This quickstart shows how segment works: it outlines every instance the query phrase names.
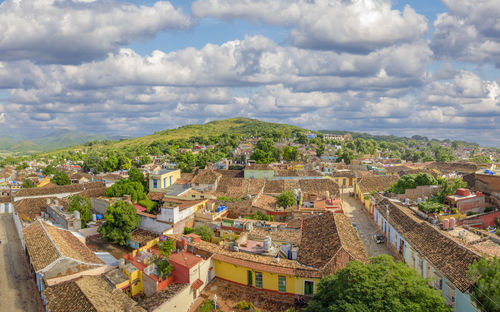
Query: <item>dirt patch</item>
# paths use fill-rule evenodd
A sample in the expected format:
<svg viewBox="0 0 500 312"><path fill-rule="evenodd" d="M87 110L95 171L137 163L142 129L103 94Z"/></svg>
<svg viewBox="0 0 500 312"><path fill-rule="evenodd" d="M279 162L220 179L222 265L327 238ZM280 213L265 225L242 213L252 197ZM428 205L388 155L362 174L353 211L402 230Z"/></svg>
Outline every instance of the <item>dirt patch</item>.
<svg viewBox="0 0 500 312"><path fill-rule="evenodd" d="M287 295L255 289L250 287L242 286L229 282L221 280L217 278L209 284L202 293L203 298L213 300L215 293L217 296L217 305L219 310L227 312L236 311L234 307L237 303L243 300L253 303L255 307L264 311L269 311L276 312L285 311L289 308L293 307L294 303L294 297L290 295Z"/></svg>
<svg viewBox="0 0 500 312"><path fill-rule="evenodd" d="M116 244L104 241L99 235L93 235L95 236L90 236L86 238L86 244L92 251L97 252L106 252L110 253L113 257L120 260L123 256L132 251L132 249L126 246L123 246Z"/></svg>

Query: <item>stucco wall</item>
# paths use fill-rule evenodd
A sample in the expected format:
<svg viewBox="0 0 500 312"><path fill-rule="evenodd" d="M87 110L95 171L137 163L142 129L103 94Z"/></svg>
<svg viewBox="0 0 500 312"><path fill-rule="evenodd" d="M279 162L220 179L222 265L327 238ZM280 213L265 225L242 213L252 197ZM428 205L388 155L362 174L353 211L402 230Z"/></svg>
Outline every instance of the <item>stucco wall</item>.
<svg viewBox="0 0 500 312"><path fill-rule="evenodd" d="M170 312L175 311L184 312L188 311L190 307L193 302L193 297L191 293L191 287L187 284L186 287L169 300L165 302L152 311L157 312Z"/></svg>

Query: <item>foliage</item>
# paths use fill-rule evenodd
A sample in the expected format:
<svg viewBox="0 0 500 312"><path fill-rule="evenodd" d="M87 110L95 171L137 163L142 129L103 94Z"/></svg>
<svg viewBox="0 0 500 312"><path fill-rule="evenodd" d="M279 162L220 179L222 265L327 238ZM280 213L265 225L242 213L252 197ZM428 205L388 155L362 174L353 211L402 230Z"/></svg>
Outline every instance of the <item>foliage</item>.
<svg viewBox="0 0 500 312"><path fill-rule="evenodd" d="M245 300L241 300L243 301L239 301L235 306L235 309L242 310L249 310L254 309L254 306L252 302L246 302Z"/></svg>
<svg viewBox="0 0 500 312"><path fill-rule="evenodd" d="M92 208L91 203L89 198L83 197L77 194L76 195L70 196L69 199L69 206L68 211L72 212L76 210L80 213L80 216L82 228L84 228L88 222L92 220Z"/></svg>
<svg viewBox="0 0 500 312"><path fill-rule="evenodd" d="M279 207L283 207L285 208L296 205L296 198L293 192L291 191L285 191L276 197L276 203Z"/></svg>
<svg viewBox="0 0 500 312"><path fill-rule="evenodd" d="M125 195L130 195L133 202L137 202L138 200L142 200L146 199L146 194L145 194L143 185L141 183L128 180L124 179L121 179L115 183L109 188L105 192L106 197L121 197Z"/></svg>
<svg viewBox="0 0 500 312"><path fill-rule="evenodd" d="M16 168L17 171L23 170L29 167L30 166L26 163L23 163L19 164Z"/></svg>
<svg viewBox="0 0 500 312"><path fill-rule="evenodd" d="M214 306L214 302L212 300L208 299L204 300L199 309L200 312L212 312L215 307Z"/></svg>
<svg viewBox="0 0 500 312"><path fill-rule="evenodd" d="M212 237L214 236L214 233L209 227L205 226L197 226L196 228L195 226L194 233L198 235L199 235L202 240L210 242Z"/></svg>
<svg viewBox="0 0 500 312"><path fill-rule="evenodd" d="M137 228L140 222L140 218L136 213L136 208L129 203L122 201L118 201L107 207L104 219L106 221L99 227L98 231L103 239L123 245L130 239L132 231Z"/></svg>
<svg viewBox="0 0 500 312"><path fill-rule="evenodd" d="M173 239L166 239L168 240L161 241L159 242L158 247L164 257L167 257L171 255L172 251L176 249L175 242Z"/></svg>
<svg viewBox="0 0 500 312"><path fill-rule="evenodd" d="M287 161L296 161L298 157L298 151L296 147L286 146L285 145L283 152L283 159Z"/></svg>
<svg viewBox="0 0 500 312"><path fill-rule="evenodd" d="M491 163L491 158L485 155L477 155L479 156L474 156L471 160L476 163L481 164L487 164Z"/></svg>
<svg viewBox="0 0 500 312"><path fill-rule="evenodd" d="M268 215L264 214L260 211L258 211L251 215L245 216L245 218L255 220L273 221L274 219L275 218L271 215Z"/></svg>
<svg viewBox="0 0 500 312"><path fill-rule="evenodd" d="M476 302L479 309L484 312L500 311L500 259L496 257L492 259L487 259L483 257L478 261L469 266L468 277L474 285L472 293L472 299Z"/></svg>
<svg viewBox="0 0 500 312"><path fill-rule="evenodd" d="M237 198L236 196L236 198L224 196L221 196L217 197L218 202L219 201L230 202L238 202L242 200L241 198Z"/></svg>
<svg viewBox="0 0 500 312"><path fill-rule="evenodd" d="M495 209L491 206L487 206L489 207L485 207L484 212L487 213L492 211Z"/></svg>
<svg viewBox="0 0 500 312"><path fill-rule="evenodd" d="M57 169L50 165L49 165L47 166L43 169L42 170L42 174L46 176L48 176L56 173Z"/></svg>
<svg viewBox="0 0 500 312"><path fill-rule="evenodd" d="M158 271L160 277L165 278L170 276L172 271L174 270L173 266L170 265L169 261L165 258L160 258L156 260L156 263Z"/></svg>
<svg viewBox="0 0 500 312"><path fill-rule="evenodd" d="M194 232L195 230L194 228L186 227L184 227L184 229L183 233L186 235Z"/></svg>
<svg viewBox="0 0 500 312"><path fill-rule="evenodd" d="M24 179L22 185L23 188L34 188L35 186L34 182L30 179Z"/></svg>
<svg viewBox="0 0 500 312"><path fill-rule="evenodd" d="M447 178L438 178L438 182L441 186L441 191L436 194L435 199L437 201L441 203L444 203L445 197L448 195L455 194L457 189L459 188L463 188L467 187L467 183L461 178L445 179Z"/></svg>
<svg viewBox="0 0 500 312"><path fill-rule="evenodd" d="M57 185L68 185L72 182L69 179L68 175L63 171L56 171L56 172L51 180L51 182Z"/></svg>
<svg viewBox="0 0 500 312"><path fill-rule="evenodd" d="M452 310L445 303L439 292L429 287L428 281L422 278L412 269L402 262L395 262L390 255L381 255L371 258L369 264L364 264L358 261L350 261L346 267L340 270L334 275L327 276L320 281L317 292L309 303L305 311L324 311L339 312L343 311L358 312L422 312L426 311L433 312L447 312Z"/></svg>
<svg viewBox="0 0 500 312"><path fill-rule="evenodd" d="M274 146L274 141L269 138L265 138L258 141L254 150L254 152L250 158L250 159L254 160L258 163L268 164L280 160L280 150Z"/></svg>
<svg viewBox="0 0 500 312"><path fill-rule="evenodd" d="M431 185L437 185L438 181L434 177L427 173L419 173L417 174L411 174L402 176L397 182L393 184L389 190L394 193L399 194L404 194L407 189L413 189L418 186Z"/></svg>
<svg viewBox="0 0 500 312"><path fill-rule="evenodd" d="M158 203L147 198L140 200L137 203L142 206L145 207L148 213L156 213L158 207Z"/></svg>
<svg viewBox="0 0 500 312"><path fill-rule="evenodd" d="M448 147L444 147L440 146L435 152L436 161L439 162L449 162L456 159L456 158L453 154L453 153L452 149Z"/></svg>
<svg viewBox="0 0 500 312"><path fill-rule="evenodd" d="M191 173L196 165L196 157L190 150L189 152L177 154L175 160L179 169L184 173Z"/></svg>
<svg viewBox="0 0 500 312"><path fill-rule="evenodd" d="M442 203L437 202L433 200L428 200L418 204L419 209L428 213L438 213L444 210L444 207Z"/></svg>
<svg viewBox="0 0 500 312"><path fill-rule="evenodd" d="M324 152L325 150L325 148L323 144L321 144L317 147L316 152L316 156L320 157Z"/></svg>
<svg viewBox="0 0 500 312"><path fill-rule="evenodd" d="M144 175L139 169L135 168L131 168L128 172L128 173L129 178L127 179L133 182L138 182L144 185L145 183L145 179Z"/></svg>
<svg viewBox="0 0 500 312"><path fill-rule="evenodd" d="M339 162L343 160L345 164L350 164L350 162L356 158L354 153L353 150L346 148L342 149L337 152L338 159L337 157L337 162Z"/></svg>

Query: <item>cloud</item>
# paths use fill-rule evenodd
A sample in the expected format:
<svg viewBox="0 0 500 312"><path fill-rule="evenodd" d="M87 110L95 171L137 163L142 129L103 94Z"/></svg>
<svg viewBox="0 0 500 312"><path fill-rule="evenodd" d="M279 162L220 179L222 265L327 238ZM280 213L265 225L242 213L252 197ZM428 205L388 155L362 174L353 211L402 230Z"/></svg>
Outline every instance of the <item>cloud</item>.
<svg viewBox="0 0 500 312"><path fill-rule="evenodd" d="M418 14L408 5L401 11L392 9L390 1L380 0L361 0L345 1L337 0L333 1L325 0L308 1L304 0L277 0L273 1L263 0L198 0L192 4L193 14L198 17L213 17L230 20L237 19L246 19L274 25L279 25L291 27L290 36L291 43L298 47L312 49L328 50L332 49L354 53L368 53L374 50L400 43L411 42L422 39L428 31L427 19L422 15Z"/></svg>
<svg viewBox="0 0 500 312"><path fill-rule="evenodd" d="M39 62L69 64L80 63L104 57L109 52L115 51L121 46L129 44L137 39L150 37L163 30L170 29L181 29L190 27L192 21L182 11L173 7L171 3L163 1L156 2L151 6L137 6L132 4L113 1L82 1L60 0L5 0L0 6L0 61L29 59Z"/></svg>
<svg viewBox="0 0 500 312"><path fill-rule="evenodd" d="M438 57L445 59L458 59L463 61L485 63L493 63L500 68L500 21L497 16L500 16L500 6L497 0L442 0L450 11L445 13L439 14L434 24L435 30L431 39L431 47Z"/></svg>

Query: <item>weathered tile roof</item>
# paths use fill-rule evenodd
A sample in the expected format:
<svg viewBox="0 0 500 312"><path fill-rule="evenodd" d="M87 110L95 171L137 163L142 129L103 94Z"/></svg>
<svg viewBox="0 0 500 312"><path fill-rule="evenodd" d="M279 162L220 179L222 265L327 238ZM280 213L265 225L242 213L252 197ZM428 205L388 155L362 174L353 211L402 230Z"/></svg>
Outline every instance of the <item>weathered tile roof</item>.
<svg viewBox="0 0 500 312"><path fill-rule="evenodd" d="M434 162L427 165L427 168L437 169L445 173L453 173L457 171L460 173L465 172L471 173L477 171L479 167L478 166L477 164L468 162L456 162L446 163Z"/></svg>
<svg viewBox="0 0 500 312"><path fill-rule="evenodd" d="M268 195L262 194L254 201L252 206L263 210L271 211L275 211L276 207L276 198Z"/></svg>
<svg viewBox="0 0 500 312"><path fill-rule="evenodd" d="M189 284L172 283L167 287L163 290L157 293L150 297L148 297L139 301L140 306L147 311L154 311L158 307L165 302L169 300L183 290L184 288L189 287Z"/></svg>
<svg viewBox="0 0 500 312"><path fill-rule="evenodd" d="M149 231L138 228L131 232L131 240L136 242L142 245L144 245L150 241L158 237L158 235Z"/></svg>
<svg viewBox="0 0 500 312"><path fill-rule="evenodd" d="M104 264L92 251L69 231L54 227L43 221L38 220L24 229L23 230L23 235L30 258L36 271L43 269L61 256L63 256L90 264L99 265Z"/></svg>
<svg viewBox="0 0 500 312"><path fill-rule="evenodd" d="M196 175L192 181L193 184L215 184L217 181L221 176L221 174L213 170L208 169L206 170L200 170Z"/></svg>
<svg viewBox="0 0 500 312"><path fill-rule="evenodd" d="M194 176L194 173L181 173L181 177L180 178L176 180L174 184L187 184L191 182Z"/></svg>
<svg viewBox="0 0 500 312"><path fill-rule="evenodd" d="M390 187L400 178L396 175L389 175L387 176L370 176L362 177L358 184L362 192L362 193L366 193L374 191L379 192L384 191Z"/></svg>
<svg viewBox="0 0 500 312"><path fill-rule="evenodd" d="M99 187L88 189L86 189L82 192L78 194L81 196L91 198L97 198L105 195L105 191L107 190L107 187L105 186L101 187Z"/></svg>
<svg viewBox="0 0 500 312"><path fill-rule="evenodd" d="M145 310L138 306L136 302L130 298L120 289L115 289L110 285L100 276L84 276L76 280L66 282L49 287L43 291L47 304L47 309L52 312L64 312L70 310L76 312L120 312L124 311L137 312Z"/></svg>
<svg viewBox="0 0 500 312"><path fill-rule="evenodd" d="M40 196L46 195L66 193L73 193L82 192L89 189L100 188L104 187L106 185L102 182L88 182L90 183L78 184L74 184L61 186L42 188L32 188L22 189L16 192L14 196L17 197Z"/></svg>
<svg viewBox="0 0 500 312"><path fill-rule="evenodd" d="M266 229L254 227L248 234L248 238L251 240L264 240L265 236L270 236L273 241L286 242L292 242L298 244L301 238L301 231L293 229L280 229L274 232Z"/></svg>
<svg viewBox="0 0 500 312"><path fill-rule="evenodd" d="M300 188L303 193L325 194L327 190L330 196L339 196L339 188L338 184L333 181L329 179L304 179L299 181Z"/></svg>
<svg viewBox="0 0 500 312"><path fill-rule="evenodd" d="M53 200L58 198L54 197L47 197L43 198L25 198L21 200L14 202L14 208L19 217L24 220L30 219L32 222L37 216L41 215L41 211L46 212L47 203L47 199ZM68 202L65 200L59 200L59 204L66 208L68 207Z"/></svg>
<svg viewBox="0 0 500 312"><path fill-rule="evenodd" d="M301 264L314 267L321 270L335 258L341 248L351 255L351 260L368 261L368 257L363 244L353 227L348 217L342 214L325 213L325 214L314 216L303 220L302 235L297 259ZM331 274L332 272L326 272Z"/></svg>
<svg viewBox="0 0 500 312"><path fill-rule="evenodd" d="M248 164L245 166L245 170L273 170L273 167L267 164Z"/></svg>
<svg viewBox="0 0 500 312"><path fill-rule="evenodd" d="M376 204L379 212L387 218L387 209L389 212L389 223L407 240L411 247L424 257L462 292L467 291L471 285L470 281L467 278L467 271L470 264L480 259L480 255L463 246L453 239L445 235L438 229L414 215L409 209L384 198Z"/></svg>
<svg viewBox="0 0 500 312"><path fill-rule="evenodd" d="M164 198L165 194L166 193L160 192L150 192L147 194L147 198L154 201L160 201Z"/></svg>
<svg viewBox="0 0 500 312"><path fill-rule="evenodd" d="M316 171L312 170L275 170L275 176L282 177L305 177L322 176L322 174Z"/></svg>
<svg viewBox="0 0 500 312"><path fill-rule="evenodd" d="M268 180L264 182L266 183L265 184L263 193L274 194L279 194L285 191L292 190L299 188L299 184L298 180Z"/></svg>
<svg viewBox="0 0 500 312"><path fill-rule="evenodd" d="M337 171L333 172L332 176L335 177L342 177L351 178L355 178L356 176L355 172L354 172L350 170L339 170L341 171Z"/></svg>

